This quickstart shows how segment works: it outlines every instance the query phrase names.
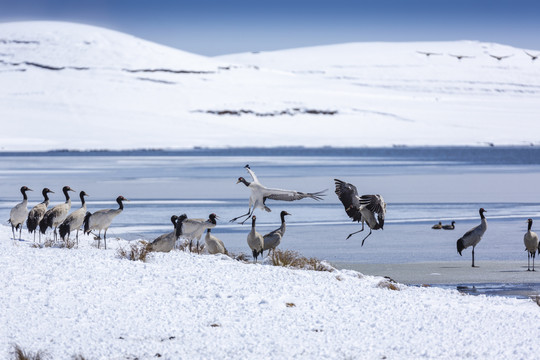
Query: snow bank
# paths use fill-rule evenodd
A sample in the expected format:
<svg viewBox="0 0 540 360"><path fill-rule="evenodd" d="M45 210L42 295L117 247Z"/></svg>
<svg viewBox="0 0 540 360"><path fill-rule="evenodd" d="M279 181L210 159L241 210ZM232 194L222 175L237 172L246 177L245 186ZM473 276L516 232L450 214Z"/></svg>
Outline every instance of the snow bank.
<svg viewBox="0 0 540 360"><path fill-rule="evenodd" d="M113 31L86 25L56 22L0 23L0 104L4 128L0 136L0 150L187 148L198 146L220 147L325 146L458 145L509 145L540 144L537 135L540 106L540 60L533 61L524 50L503 45L470 41L450 42L356 43L209 58L166 47ZM470 56L460 60L451 55ZM497 60L490 55L510 57ZM534 55L539 51L525 50ZM427 57L424 52L436 53Z"/></svg>
<svg viewBox="0 0 540 360"><path fill-rule="evenodd" d="M91 239L84 237L78 249L32 248L28 242L13 242L10 238L11 228L0 225L0 278L0 302L0 353L6 358L14 342L27 350L46 350L55 360L80 355L92 359L155 358L159 355L164 359L291 358L307 359L322 358L334 359L353 358L377 359L386 358L500 358L511 359L528 358L539 351L540 308L530 300L463 296L456 291L400 286L400 292L378 287L383 278L364 276L353 271L319 272L293 270L257 264L243 264L222 256L196 255L180 252L152 254L147 264L118 258L115 247L126 243L109 239L110 250L98 250L90 245Z"/></svg>

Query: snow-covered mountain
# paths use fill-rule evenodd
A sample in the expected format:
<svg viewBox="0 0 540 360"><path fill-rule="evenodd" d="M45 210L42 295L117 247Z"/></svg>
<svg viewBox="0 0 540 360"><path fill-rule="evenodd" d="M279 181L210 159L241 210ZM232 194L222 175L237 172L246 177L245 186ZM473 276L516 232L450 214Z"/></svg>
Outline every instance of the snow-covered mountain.
<svg viewBox="0 0 540 360"><path fill-rule="evenodd" d="M523 144L540 144L538 118L540 114L540 59L532 60L540 51L519 49L503 45L468 41L448 42L356 43L268 52L239 54L210 58L185 52L98 27L60 22L20 22L0 24L0 103L2 126L0 133L0 149L5 150L171 148L242 146L350 146ZM498 60L493 56L510 56Z"/></svg>

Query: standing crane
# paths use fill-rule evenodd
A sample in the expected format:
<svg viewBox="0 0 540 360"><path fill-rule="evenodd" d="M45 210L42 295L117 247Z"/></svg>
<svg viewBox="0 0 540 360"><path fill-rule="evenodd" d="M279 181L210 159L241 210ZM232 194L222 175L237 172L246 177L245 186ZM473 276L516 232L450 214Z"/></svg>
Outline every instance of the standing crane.
<svg viewBox="0 0 540 360"><path fill-rule="evenodd" d="M183 221L182 230L182 237L189 241L189 247L190 253L192 250L192 242L195 238L197 241L197 251L199 254L199 241L206 229L212 228L216 226L217 222L216 223L217 215L213 213L209 215L207 220L200 218L188 218Z"/></svg>
<svg viewBox="0 0 540 360"><path fill-rule="evenodd" d="M59 227L60 236L64 241L67 234L68 241L71 230L76 230L76 240L78 246L78 233L83 223L87 208L86 203L84 197L89 196L85 191L81 191L79 195L81 202L81 207L70 214L66 218Z"/></svg>
<svg viewBox="0 0 540 360"><path fill-rule="evenodd" d="M228 253L223 242L223 241L216 237L211 234L211 230L212 229L208 228L206 233L205 240L206 248L209 254L226 254Z"/></svg>
<svg viewBox="0 0 540 360"><path fill-rule="evenodd" d="M35 241L35 237L36 231L39 235L39 241L41 244L41 232L37 231L36 230L39 224L47 210L49 204L49 200L48 193L55 193L47 188L42 189L42 194L44 198L43 202L36 205L31 209L28 215L27 222L27 228L30 233L34 233L34 243Z"/></svg>
<svg viewBox="0 0 540 360"><path fill-rule="evenodd" d="M262 235L256 231L256 216L252 216L252 227L250 232L247 237L247 241L248 245L252 251L254 262L257 262L258 254L262 254L264 246L264 240Z"/></svg>
<svg viewBox="0 0 540 360"><path fill-rule="evenodd" d="M119 215L123 210L124 206L122 201L130 201L122 196L117 196L116 201L120 207L116 209L105 209L99 210L93 213L87 212L84 218L83 224L84 226L84 233L89 234L93 230L100 230L97 237L98 241L98 249L100 248L101 232L104 229L104 237L105 249L107 249L106 244L106 235L107 231L115 217Z"/></svg>
<svg viewBox="0 0 540 360"><path fill-rule="evenodd" d="M462 256L462 250L472 246L472 267L476 267L474 262L475 258L475 246L481 241L482 237L487 229L487 221L484 215L484 212L488 212L484 208L480 208L479 212L481 220L481 224L473 228L468 231L459 239L458 239L456 244L458 253Z"/></svg>
<svg viewBox="0 0 540 360"><path fill-rule="evenodd" d="M69 191L75 191L68 186L64 186L62 190L66 199L64 203L59 204L48 210L44 215L42 219L39 224L41 234L45 234L48 227L54 228L54 239L57 240L57 227L64 221L68 214L71 207L71 200L69 195Z"/></svg>
<svg viewBox="0 0 540 360"><path fill-rule="evenodd" d="M19 230L19 240L21 240L22 229L24 221L26 220L28 215L28 211L27 207L28 199L26 193L28 191L34 191L26 186L23 186L19 189L23 196L23 201L14 206L10 212L9 224L10 222L13 234L13 238L15 241L15 229Z"/></svg>
<svg viewBox="0 0 540 360"><path fill-rule="evenodd" d="M169 252L174 249L177 240L182 234L182 223L187 217L186 213L179 216L173 215L171 218L171 222L173 223L174 231L161 235L150 243L149 247L149 251L160 252Z"/></svg>
<svg viewBox="0 0 540 360"><path fill-rule="evenodd" d="M281 211L280 215L281 221L281 226L277 229L263 236L263 242L264 240L263 248L263 252L268 249L268 255L271 250L275 251L275 248L280 245L281 240L285 233L286 229L285 216L290 216L291 214L285 211Z"/></svg>
<svg viewBox="0 0 540 360"><path fill-rule="evenodd" d="M524 241L525 249L528 255L528 270L526 271L530 271L530 259L532 256L533 262L533 267L532 271L536 271L534 269L534 263L536 251L538 251L539 245L539 237L535 232L531 231L533 220L529 218L527 221L528 223L528 230L524 236Z"/></svg>
<svg viewBox="0 0 540 360"><path fill-rule="evenodd" d="M345 182L338 179L334 179L336 188L335 192L342 203L348 216L355 221L362 223L362 229L348 235L346 239L349 239L351 236L364 230L364 222L368 225L370 231L368 235L363 238L361 246L363 246L364 242L371 234L373 230L383 229L386 210L386 204L382 196L378 194L374 195L365 195L359 196L357 189L354 185Z"/></svg>

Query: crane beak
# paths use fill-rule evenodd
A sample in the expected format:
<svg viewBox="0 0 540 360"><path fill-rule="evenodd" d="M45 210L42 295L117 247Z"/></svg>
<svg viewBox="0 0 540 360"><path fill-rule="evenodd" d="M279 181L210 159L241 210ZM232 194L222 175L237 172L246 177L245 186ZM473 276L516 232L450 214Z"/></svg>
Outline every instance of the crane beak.
<svg viewBox="0 0 540 360"><path fill-rule="evenodd" d="M237 180L236 184L240 183L242 181L238 180Z"/></svg>

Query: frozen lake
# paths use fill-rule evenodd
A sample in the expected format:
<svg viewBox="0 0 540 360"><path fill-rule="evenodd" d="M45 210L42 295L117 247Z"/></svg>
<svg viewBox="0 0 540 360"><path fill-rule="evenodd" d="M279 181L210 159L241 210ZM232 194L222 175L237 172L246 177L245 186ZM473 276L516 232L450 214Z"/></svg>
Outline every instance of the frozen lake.
<svg viewBox="0 0 540 360"><path fill-rule="evenodd" d="M259 232L266 233L279 226L279 212L284 209L294 215L287 218L289 227L280 247L298 251L304 255L345 263L403 263L470 260L470 249L465 250L461 258L456 251L455 241L469 229L479 223L478 208L483 207L487 210L488 230L476 250L477 261L528 261L523 244L527 218L539 219L532 227L540 229L540 147L493 147L459 148L315 149L291 148L269 149L235 149L178 151L4 153L0 153L0 212L5 220L9 218L9 209L20 200L19 188L24 184L35 190L29 194L29 207L41 201L41 188L48 187L55 191L51 198L51 205L63 202L62 186L67 185L78 191L83 190L89 194L88 211L117 206L114 200L120 194L131 200L109 230L109 239L116 237L151 240L161 233L171 231L170 215L185 213L190 217L206 217L212 212L221 217L213 233L222 239L231 251L249 253L246 240L250 225L229 224L228 220L246 212L250 193L244 185L235 183L239 176L249 177L243 166L249 164L262 183L268 186L310 192L328 189L324 201L304 200L290 203L267 200L271 213L256 212ZM347 234L360 229L360 225L350 222L334 192L334 177L355 184L361 194L382 194L388 204L385 230L374 231L361 248L362 232L345 241ZM449 223L456 220L456 229L452 231L432 230L431 226L439 221ZM78 196L73 198L73 209L80 206Z"/></svg>

